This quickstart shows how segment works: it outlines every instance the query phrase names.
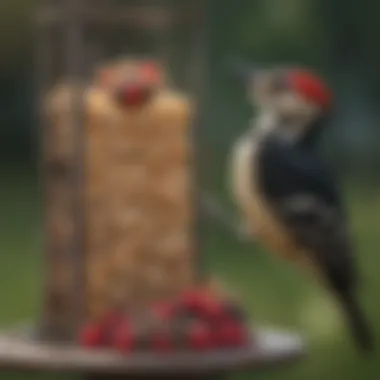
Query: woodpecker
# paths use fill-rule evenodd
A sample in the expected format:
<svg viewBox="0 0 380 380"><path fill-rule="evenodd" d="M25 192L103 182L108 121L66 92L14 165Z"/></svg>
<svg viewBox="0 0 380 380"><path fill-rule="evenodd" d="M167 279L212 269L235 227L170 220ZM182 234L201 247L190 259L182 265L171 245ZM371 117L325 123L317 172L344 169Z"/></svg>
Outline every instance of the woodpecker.
<svg viewBox="0 0 380 380"><path fill-rule="evenodd" d="M372 333L358 302L357 296L358 274L346 210L334 177L318 151L319 136L332 110L332 93L324 81L317 75L309 70L297 68L273 68L249 72L249 98L257 110L257 116L250 127L233 146L231 158L231 173L232 193L245 225L245 230L249 232L269 251L304 268L311 269L337 300L346 318L349 329L358 348L368 352L373 350L374 344Z"/></svg>

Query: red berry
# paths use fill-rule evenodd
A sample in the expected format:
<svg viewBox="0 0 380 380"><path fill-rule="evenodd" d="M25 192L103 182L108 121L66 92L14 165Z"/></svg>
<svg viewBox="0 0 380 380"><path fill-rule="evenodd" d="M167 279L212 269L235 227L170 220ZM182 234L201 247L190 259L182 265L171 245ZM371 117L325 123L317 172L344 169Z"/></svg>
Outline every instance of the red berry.
<svg viewBox="0 0 380 380"><path fill-rule="evenodd" d="M157 333L159 334L154 335L152 341L152 346L155 351L160 352L167 352L171 351L172 347L172 343L169 336L167 334L161 333Z"/></svg>
<svg viewBox="0 0 380 380"><path fill-rule="evenodd" d="M103 345L108 346L112 345L115 333L115 332L118 328L123 322L123 317L121 314L115 313L110 313L109 315L105 316L101 324L103 332Z"/></svg>
<svg viewBox="0 0 380 380"><path fill-rule="evenodd" d="M184 293L183 294L180 300L180 304L185 310L201 314L205 314L206 310L213 312L216 307L216 302L213 302L213 299L207 293L192 290Z"/></svg>
<svg viewBox="0 0 380 380"><path fill-rule="evenodd" d="M129 322L124 321L124 322L117 327L114 331L113 336L113 340L112 344L114 348L121 352L129 352L133 349L134 345L134 336L132 328Z"/></svg>
<svg viewBox="0 0 380 380"><path fill-rule="evenodd" d="M79 337L79 341L80 345L81 345L88 348L92 348L101 346L103 342L103 330L101 326L97 324L90 324L86 326L85 325L84 330L80 331Z"/></svg>
<svg viewBox="0 0 380 380"><path fill-rule="evenodd" d="M101 324L103 329L105 333L105 335L112 335L112 333L119 325L123 323L123 316L115 313L116 314L111 314L107 315L103 320Z"/></svg>
<svg viewBox="0 0 380 380"><path fill-rule="evenodd" d="M227 323L223 323L218 329L216 333L216 337L219 347L240 347L245 345L247 340L247 336L244 327L237 324L233 322L229 322Z"/></svg>
<svg viewBox="0 0 380 380"><path fill-rule="evenodd" d="M192 349L201 350L206 350L213 347L213 338L210 330L205 323L197 322L190 326L188 334L189 340L189 344Z"/></svg>
<svg viewBox="0 0 380 380"><path fill-rule="evenodd" d="M153 314L157 319L167 321L171 319L173 317L174 313L174 306L172 303L166 302L161 302L154 305L153 306Z"/></svg>
<svg viewBox="0 0 380 380"><path fill-rule="evenodd" d="M102 322L103 325L108 327L109 326L113 326L120 323L123 319L123 315L121 313L115 312L111 312L105 316Z"/></svg>
<svg viewBox="0 0 380 380"><path fill-rule="evenodd" d="M202 303L202 296L201 298L199 292L193 291L187 291L182 294L182 295L180 299L180 303L182 307L183 307L187 310L198 310L200 307Z"/></svg>
<svg viewBox="0 0 380 380"><path fill-rule="evenodd" d="M202 316L207 319L213 319L220 318L222 317L224 313L224 309L222 303L218 300L209 296L204 296L201 311Z"/></svg>
<svg viewBox="0 0 380 380"><path fill-rule="evenodd" d="M153 62L144 62L140 67L140 73L143 81L149 84L151 84L156 85L160 83L162 79L161 77L162 75L160 71L158 66Z"/></svg>
<svg viewBox="0 0 380 380"><path fill-rule="evenodd" d="M142 105L148 101L151 95L151 89L147 86L141 83L135 82L137 83L128 83L121 87L116 95L118 100L123 106L130 107L137 107Z"/></svg>

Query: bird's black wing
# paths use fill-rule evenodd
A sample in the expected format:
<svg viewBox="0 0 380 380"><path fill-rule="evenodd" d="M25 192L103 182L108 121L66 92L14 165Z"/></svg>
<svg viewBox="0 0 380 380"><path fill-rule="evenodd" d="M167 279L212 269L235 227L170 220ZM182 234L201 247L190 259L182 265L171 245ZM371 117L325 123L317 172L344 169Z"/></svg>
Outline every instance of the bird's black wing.
<svg viewBox="0 0 380 380"><path fill-rule="evenodd" d="M261 178L261 182L266 195L272 199L276 199L294 195L298 193L305 193L312 194L316 196L327 205L342 212L344 211L341 198L334 178L322 159L318 156L317 152L307 149L290 146L276 139L267 142L261 151L259 161Z"/></svg>
<svg viewBox="0 0 380 380"><path fill-rule="evenodd" d="M260 181L264 195L267 199L275 212L298 243L301 248L313 254L312 258L316 265L320 266L328 281L333 288L352 288L356 280L355 266L353 260L351 243L349 237L343 203L335 182L327 167L317 153L310 150L290 146L279 141L268 141L260 153L259 166Z"/></svg>
<svg viewBox="0 0 380 380"><path fill-rule="evenodd" d="M310 258L319 269L331 291L335 294L347 318L347 322L358 346L363 350L372 351L374 347L374 340L372 330L358 302L356 295L357 280L356 265L352 254L353 248L349 236L344 208L334 181L328 170L316 153L309 150L304 151L300 148L290 147L279 142L273 141L265 146L261 153L259 171L263 193L278 216L295 239L302 251L310 254Z"/></svg>

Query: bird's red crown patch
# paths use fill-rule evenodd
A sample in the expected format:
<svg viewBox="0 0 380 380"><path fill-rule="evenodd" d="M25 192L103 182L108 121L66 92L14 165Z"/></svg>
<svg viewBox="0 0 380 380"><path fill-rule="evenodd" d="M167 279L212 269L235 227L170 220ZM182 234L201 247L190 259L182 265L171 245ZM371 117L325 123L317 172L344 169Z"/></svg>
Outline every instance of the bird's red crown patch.
<svg viewBox="0 0 380 380"><path fill-rule="evenodd" d="M330 90L326 84L316 75L306 70L292 70L288 75L288 80L291 88L304 97L308 100L324 108L330 108L332 104L332 95Z"/></svg>

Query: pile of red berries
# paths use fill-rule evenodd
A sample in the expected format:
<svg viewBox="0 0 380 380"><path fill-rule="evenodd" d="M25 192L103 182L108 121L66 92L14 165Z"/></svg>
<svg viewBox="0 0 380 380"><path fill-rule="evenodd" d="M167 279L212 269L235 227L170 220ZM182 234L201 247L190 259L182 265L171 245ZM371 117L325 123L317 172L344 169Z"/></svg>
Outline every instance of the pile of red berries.
<svg viewBox="0 0 380 380"><path fill-rule="evenodd" d="M206 292L198 291L185 291L178 300L169 302L161 302L153 304L143 318L126 314L113 313L100 322L87 324L80 333L79 341L82 346L89 348L111 348L124 353L146 350L161 352L169 352L173 350L205 350L243 347L248 343L249 337L245 315L238 306L229 300L224 300Z"/></svg>

